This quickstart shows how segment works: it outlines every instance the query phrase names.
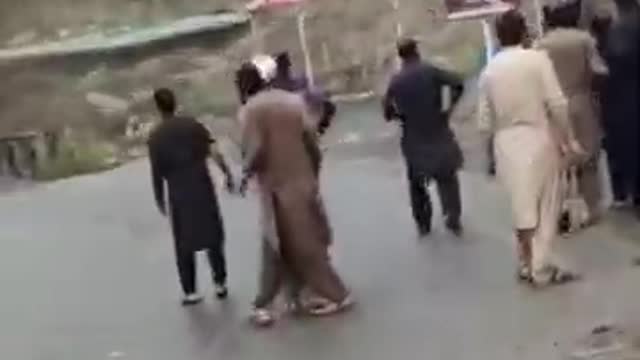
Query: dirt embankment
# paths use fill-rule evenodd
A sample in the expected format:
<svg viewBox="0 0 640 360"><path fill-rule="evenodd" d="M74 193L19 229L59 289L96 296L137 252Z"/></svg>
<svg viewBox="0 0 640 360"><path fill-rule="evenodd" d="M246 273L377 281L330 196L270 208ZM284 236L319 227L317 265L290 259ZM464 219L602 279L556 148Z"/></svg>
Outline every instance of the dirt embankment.
<svg viewBox="0 0 640 360"><path fill-rule="evenodd" d="M182 106L188 111L213 126L225 130L218 119L234 115L237 104L232 74L238 64L259 49L268 52L290 50L296 64L303 64L296 26L295 11L280 11L257 16L254 36L247 30L227 36L200 37L149 52L134 52L124 56L107 54L81 59L66 59L16 67L0 67L3 86L0 90L0 134L28 130L48 130L60 132L66 128L72 128L76 138L83 138L85 143L103 143L116 144L116 148L141 143L149 126L156 117L149 98L154 87L168 86L177 90ZM482 58L481 33L479 23L448 23L439 18L442 13L437 0L402 0L396 11L391 0L310 0L306 6L307 18L306 27L313 65L319 83L336 93L347 93L381 88L392 69L397 32L418 38L427 56L453 69L469 73L478 68ZM106 34L141 28L188 16L214 13L222 9L241 8L245 1L215 0L150 0L63 0L47 2L36 0L7 0L0 18L0 48L16 47L70 38L97 32Z"/></svg>
<svg viewBox="0 0 640 360"><path fill-rule="evenodd" d="M253 37L248 35L229 46L218 47L202 43L218 41L203 38L200 44L190 43L181 48L173 47L150 57L141 56L123 60L107 56L93 60L91 65L74 63L16 70L0 70L6 82L0 93L0 128L55 126L62 122L76 126L88 123L103 125L99 108L87 98L93 92L120 99L131 107L142 100L142 95L155 86L168 85L181 89L184 104L195 112L205 114L229 114L235 105L235 96L229 74L234 67L257 48ZM404 0L396 13L389 0L309 1L307 30L314 67L321 82L339 93L373 88L384 79L392 59L397 24L401 24L404 34L419 36L427 54L463 71L469 71L477 65L480 40L477 24L448 24L433 18L429 0ZM91 32L137 28L167 20L242 6L243 1L215 0L205 1L187 0L178 2L166 0L141 1L135 0L69 0L50 2L24 0L10 2L0 22L0 44L11 47L70 37ZM294 16L289 11L259 16L257 23L258 33L262 34L259 47L269 52L290 49L297 64L302 63ZM104 124L107 128L121 125Z"/></svg>

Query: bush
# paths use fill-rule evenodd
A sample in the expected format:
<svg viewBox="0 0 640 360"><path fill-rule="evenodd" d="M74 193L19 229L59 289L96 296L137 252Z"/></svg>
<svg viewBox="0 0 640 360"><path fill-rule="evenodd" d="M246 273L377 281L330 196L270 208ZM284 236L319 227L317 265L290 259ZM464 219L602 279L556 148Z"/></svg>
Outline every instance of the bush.
<svg viewBox="0 0 640 360"><path fill-rule="evenodd" d="M80 145L62 144L57 157L53 159L42 161L35 176L37 180L44 181L48 181L66 178L74 176L99 172L114 168L119 165L119 161L111 161L115 158L112 150L103 145L89 144Z"/></svg>

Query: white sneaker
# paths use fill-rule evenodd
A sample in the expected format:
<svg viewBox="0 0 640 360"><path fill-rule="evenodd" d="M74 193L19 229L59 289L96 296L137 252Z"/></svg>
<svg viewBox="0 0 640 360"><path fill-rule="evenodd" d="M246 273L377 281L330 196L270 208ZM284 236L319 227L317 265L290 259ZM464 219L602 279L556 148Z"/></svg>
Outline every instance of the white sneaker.
<svg viewBox="0 0 640 360"><path fill-rule="evenodd" d="M196 305L202 302L203 301L203 297L196 293L192 293L194 294L189 294L184 297L182 301L182 305L185 306L191 306Z"/></svg>

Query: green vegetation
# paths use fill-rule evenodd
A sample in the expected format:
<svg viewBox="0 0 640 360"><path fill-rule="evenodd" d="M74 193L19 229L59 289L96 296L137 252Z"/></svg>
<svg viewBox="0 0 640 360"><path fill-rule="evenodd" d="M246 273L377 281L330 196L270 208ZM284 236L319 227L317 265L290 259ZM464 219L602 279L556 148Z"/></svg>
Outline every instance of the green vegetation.
<svg viewBox="0 0 640 360"><path fill-rule="evenodd" d="M74 176L94 173L112 169L119 165L119 161L110 161L115 158L113 152L108 146L96 144L86 144L80 145L62 144L58 156L50 160L42 161L35 176L38 181L49 181L66 178Z"/></svg>

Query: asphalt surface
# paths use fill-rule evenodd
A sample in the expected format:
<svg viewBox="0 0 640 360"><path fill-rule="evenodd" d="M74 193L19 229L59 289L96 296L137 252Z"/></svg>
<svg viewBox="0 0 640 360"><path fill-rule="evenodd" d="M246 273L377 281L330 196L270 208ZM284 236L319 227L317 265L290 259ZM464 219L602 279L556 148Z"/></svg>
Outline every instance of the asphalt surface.
<svg viewBox="0 0 640 360"><path fill-rule="evenodd" d="M403 165L397 149L397 133L370 112L352 108L351 121L339 121L327 139L329 145L322 186L335 234L334 262L359 301L353 312L338 317L318 320L284 318L269 330L255 330L246 321L257 282L258 216L255 196L241 199L219 192L227 230L231 298L223 304L215 300L204 257L200 263L200 285L208 300L202 305L187 310L179 306L179 291L168 224L153 207L147 164L143 160L107 173L14 190L0 195L0 359L26 360L142 359L147 360L358 359L368 360L409 359L475 360L640 359L631 349L633 337L640 335L640 268L631 265L640 250L634 240L640 239L640 226L630 215L613 213L599 226L557 243L562 258L586 277L581 283L544 290L532 290L517 284L514 278L514 248L506 199L498 184L480 173L478 141L464 140L471 160L463 176L465 236L458 239L447 233L436 215L434 235L418 240L411 220ZM607 344L584 345L585 337L599 325L610 325L621 331Z"/></svg>

